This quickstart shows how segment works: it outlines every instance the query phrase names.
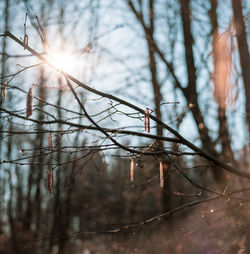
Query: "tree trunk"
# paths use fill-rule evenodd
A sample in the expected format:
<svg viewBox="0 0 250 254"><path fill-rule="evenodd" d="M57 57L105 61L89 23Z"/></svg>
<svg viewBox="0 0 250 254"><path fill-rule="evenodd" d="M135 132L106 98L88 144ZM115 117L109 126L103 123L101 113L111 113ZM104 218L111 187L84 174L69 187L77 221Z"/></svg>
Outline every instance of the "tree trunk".
<svg viewBox="0 0 250 254"><path fill-rule="evenodd" d="M241 0L232 0L232 5L236 30L236 34L238 45L239 54L240 58L240 62L242 71L242 75L244 84L246 101L245 109L246 111L246 115L249 132L250 132L250 57L248 47L246 29L244 21L244 17L243 17Z"/></svg>
<svg viewBox="0 0 250 254"><path fill-rule="evenodd" d="M7 45L6 42L7 38L5 37L1 39L2 41L2 46L1 53L2 51L1 66L1 76L5 76L7 72L7 66L6 62L7 58L5 54L6 52ZM8 29L9 21L9 0L6 0L5 2L4 17L4 28L2 28L6 31ZM3 136L2 132L4 128L3 127L2 113L0 110L0 161L2 161L3 157L2 157L4 153L2 148L3 146ZM3 197L5 192L3 181L2 175L3 169L1 165L0 168L0 193L1 197ZM4 99L1 92L0 97L0 107L3 103L3 101ZM0 213L2 213L4 208L2 206L2 202L0 202ZM1 80L1 85L3 85L6 80L4 79ZM0 226L0 230L1 232L1 228Z"/></svg>
<svg viewBox="0 0 250 254"><path fill-rule="evenodd" d="M202 144L206 150L210 151L214 151L214 146L211 141L208 129L205 124L203 116L198 103L197 82L196 69L194 61L193 46L194 41L193 36L191 30L191 21L190 17L191 13L189 3L190 5L190 0L180 0L182 25L184 41L185 54L186 66L188 78L188 83L187 87L183 89L184 96L189 104L191 103L191 110L192 114L197 126ZM200 124L203 124L203 128L199 128Z"/></svg>
<svg viewBox="0 0 250 254"><path fill-rule="evenodd" d="M191 111L199 132L200 140L201 138L203 148L208 152L218 158L218 154L216 151L215 146L211 139L209 135L209 131L205 123L202 112L200 109L198 102L197 84L196 69L194 60L193 47L194 39L191 30L191 21L190 17L191 15L190 4L190 0L179 0L181 8L181 15L183 31L185 52L186 65L187 69L188 79L188 86L185 88L183 90L184 95L188 102L193 104ZM225 177L224 173L220 169L216 167L212 172L215 180L219 183L224 181Z"/></svg>

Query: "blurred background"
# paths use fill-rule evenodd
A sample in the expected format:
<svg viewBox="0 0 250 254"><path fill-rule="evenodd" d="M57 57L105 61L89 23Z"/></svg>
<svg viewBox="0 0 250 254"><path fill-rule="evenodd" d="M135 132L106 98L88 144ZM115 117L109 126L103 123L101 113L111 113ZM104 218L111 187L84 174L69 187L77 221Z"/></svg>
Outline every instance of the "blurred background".
<svg viewBox="0 0 250 254"><path fill-rule="evenodd" d="M193 144L220 160L250 173L250 152L249 141L250 119L250 73L249 40L250 2L246 0L125 0L121 1L105 0L40 0L0 0L0 6L1 116L0 129L0 253L174 253L250 253L250 232L249 181L225 171L179 142L164 141L156 137L176 138L173 134L151 120L149 128L144 126L145 115L117 101L87 91L75 83L70 82L80 101L94 121L106 129L113 129L111 136L126 148L149 152L166 151L165 155L143 155L129 152L113 143L88 120L62 75L33 55L10 37L3 36L5 31L9 31L16 37L43 56L56 68L68 73L89 87L120 98L149 112L174 129ZM154 137L145 136L149 131Z"/></svg>

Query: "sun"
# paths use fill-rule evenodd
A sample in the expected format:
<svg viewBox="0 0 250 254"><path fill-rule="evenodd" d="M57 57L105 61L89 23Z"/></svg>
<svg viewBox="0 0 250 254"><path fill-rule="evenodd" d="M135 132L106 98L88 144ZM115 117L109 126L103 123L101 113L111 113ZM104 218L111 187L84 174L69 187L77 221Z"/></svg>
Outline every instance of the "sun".
<svg viewBox="0 0 250 254"><path fill-rule="evenodd" d="M54 51L50 53L47 58L50 63L56 68L63 71L68 72L72 72L76 67L76 61L74 56L72 53L65 51Z"/></svg>

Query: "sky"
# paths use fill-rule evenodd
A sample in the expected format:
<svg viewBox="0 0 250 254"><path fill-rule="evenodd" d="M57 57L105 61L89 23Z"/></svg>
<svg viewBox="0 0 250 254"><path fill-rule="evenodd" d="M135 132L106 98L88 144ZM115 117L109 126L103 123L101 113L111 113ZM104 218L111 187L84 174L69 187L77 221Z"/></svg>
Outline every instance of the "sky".
<svg viewBox="0 0 250 254"><path fill-rule="evenodd" d="M41 3L46 1L33 1L30 5L30 12L40 18L41 24L45 27L47 39L52 52L62 47L64 51L74 52L76 56L88 43L96 37L101 37L94 41L90 54L80 55L77 59L76 67L70 63L69 72L81 81L101 91L111 93L143 108L154 108L150 76L148 71L147 52L143 31L127 8L124 2L107 0L98 2L93 1L87 2L77 1L71 3L64 1L59 1L54 5L58 8L50 8L45 4L44 9L44 15L41 14ZM213 100L212 85L207 79L211 73L211 46L206 39L206 34L209 33L208 18L206 14L206 3L199 1L193 1L194 16L193 21L193 28L196 42L194 48L196 55L196 62L208 66L208 70L204 68L198 78L201 106L207 114L205 118L211 130L211 134L216 139L218 126L215 118L217 106ZM176 44L174 59L178 77L185 83L186 77L184 61L184 53L182 45L182 33L180 20L168 9L166 13L160 8L165 1L160 1L156 7L157 23L156 36L163 48L169 31L164 27L165 15L169 15L169 19L178 29L174 39ZM246 141L246 134L244 126L244 101L242 83L240 79L238 84L239 94L239 99L227 112L231 129L233 144L236 150L241 149ZM162 84L161 90L164 95L164 101L176 101L180 102L177 107L179 114L188 111L186 103L180 92L177 92L177 97L174 96L172 78L167 74L163 65L159 63L158 67ZM25 15L27 11L22 1L11 5L9 30L17 37L23 37L23 26ZM29 69L12 81L27 92L32 84L36 84L35 93L38 89L39 83L38 77L39 68ZM187 116L180 127L180 134L200 146L196 128L192 120L191 114L187 112ZM128 126L137 126L133 130L143 131L143 120L138 121L118 115L114 121L102 121L103 126L110 126L114 128ZM221 0L218 13L221 31L226 30L231 18L230 7L228 3L223 4ZM27 24L27 32L29 36L29 45L39 52L43 51L42 43L29 18ZM93 114L98 112L100 108L107 108L107 100L90 101L99 97L83 91L84 97L89 106L88 110ZM48 93L52 95L47 99L54 103L58 76L50 68L46 68L47 81L46 86L51 87ZM9 72L13 73L21 68L17 64L27 66L39 62L33 57L10 59ZM12 54L29 54L18 45L8 38L8 51ZM165 105L162 109L164 120L171 125L171 119L173 118L172 105ZM20 108L25 108L25 99L20 93L15 98ZM59 8L62 4L66 4L64 9L65 21L59 19ZM70 96L66 90L65 105L69 105ZM62 33L65 39L61 39L59 23L64 24ZM201 63L200 54L203 50L204 63ZM171 57L171 53L166 46L166 53ZM72 103L70 106L77 108L77 104ZM3 16L0 22L3 23Z"/></svg>

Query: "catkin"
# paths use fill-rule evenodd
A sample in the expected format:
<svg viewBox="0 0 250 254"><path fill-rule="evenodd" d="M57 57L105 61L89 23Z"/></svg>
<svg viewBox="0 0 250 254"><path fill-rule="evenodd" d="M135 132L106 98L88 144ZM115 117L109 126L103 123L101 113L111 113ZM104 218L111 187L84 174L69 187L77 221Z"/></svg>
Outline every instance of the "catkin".
<svg viewBox="0 0 250 254"><path fill-rule="evenodd" d="M49 170L47 176L47 190L51 193L52 193L53 183L54 185L53 171L51 170Z"/></svg>
<svg viewBox="0 0 250 254"><path fill-rule="evenodd" d="M164 183L163 168L163 164L161 160L159 166L160 181L160 187L163 188L164 187Z"/></svg>
<svg viewBox="0 0 250 254"><path fill-rule="evenodd" d="M144 128L146 132L150 133L150 115L148 107L145 111L144 124Z"/></svg>
<svg viewBox="0 0 250 254"><path fill-rule="evenodd" d="M135 160L131 159L130 168L130 181L133 182L134 180L134 161Z"/></svg>
<svg viewBox="0 0 250 254"><path fill-rule="evenodd" d="M25 34L24 39L24 43L25 47L24 45L24 51L27 45L28 47L28 36L29 35Z"/></svg>
<svg viewBox="0 0 250 254"><path fill-rule="evenodd" d="M32 110L33 94L33 84L32 86L29 90L27 97L27 102L26 100L27 104L26 113L26 118L27 118L32 115Z"/></svg>
<svg viewBox="0 0 250 254"><path fill-rule="evenodd" d="M2 85L1 93L2 91L3 100L7 99L6 98L6 88L8 83L7 82L3 82L5 83Z"/></svg>
<svg viewBox="0 0 250 254"><path fill-rule="evenodd" d="M50 133L48 137L48 148L51 149L52 149L52 134Z"/></svg>

